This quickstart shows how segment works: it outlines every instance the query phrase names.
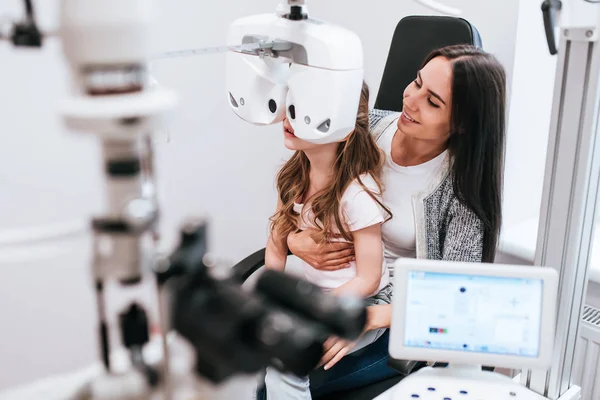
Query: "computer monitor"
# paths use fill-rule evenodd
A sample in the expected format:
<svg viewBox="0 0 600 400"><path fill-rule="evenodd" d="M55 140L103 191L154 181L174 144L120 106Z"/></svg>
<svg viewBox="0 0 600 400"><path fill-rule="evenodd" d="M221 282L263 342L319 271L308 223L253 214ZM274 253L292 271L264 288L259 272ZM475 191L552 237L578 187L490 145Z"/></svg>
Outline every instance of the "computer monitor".
<svg viewBox="0 0 600 400"><path fill-rule="evenodd" d="M389 349L391 357L399 359L492 366L510 368L547 368L551 362L554 340L558 275L554 268L542 267L405 259L395 262L393 310Z"/></svg>

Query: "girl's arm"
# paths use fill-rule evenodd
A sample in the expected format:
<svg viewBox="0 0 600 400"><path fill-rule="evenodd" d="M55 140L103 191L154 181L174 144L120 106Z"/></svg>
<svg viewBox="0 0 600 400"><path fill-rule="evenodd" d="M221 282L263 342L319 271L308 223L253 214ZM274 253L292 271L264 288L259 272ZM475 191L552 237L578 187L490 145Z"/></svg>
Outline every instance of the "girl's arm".
<svg viewBox="0 0 600 400"><path fill-rule="evenodd" d="M335 337L330 337L324 344L324 354L319 365L324 365L324 369L327 370L338 362L355 347L357 341L352 342ZM389 328L391 324L392 312L392 304L383 304L367 307L367 322L363 332L383 328Z"/></svg>
<svg viewBox="0 0 600 400"><path fill-rule="evenodd" d="M352 231L354 244L356 261L356 276L349 281L330 292L335 295L347 294L358 296L365 298L374 295L379 286L382 272L383 255L381 229L381 224L378 223L353 232Z"/></svg>
<svg viewBox="0 0 600 400"><path fill-rule="evenodd" d="M274 229L269 235L266 246L265 253L265 268L281 271L285 269L287 258L288 249L286 241L281 239ZM279 198L277 205L276 212L279 211L282 204Z"/></svg>

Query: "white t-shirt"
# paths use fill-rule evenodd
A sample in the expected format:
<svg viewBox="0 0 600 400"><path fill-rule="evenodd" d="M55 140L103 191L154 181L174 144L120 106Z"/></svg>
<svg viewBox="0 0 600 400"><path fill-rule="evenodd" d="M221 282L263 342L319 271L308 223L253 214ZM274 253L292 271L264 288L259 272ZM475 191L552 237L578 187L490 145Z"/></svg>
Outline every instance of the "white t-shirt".
<svg viewBox="0 0 600 400"><path fill-rule="evenodd" d="M346 229L351 232L384 222L387 216L381 207L364 189L358 182L354 181L348 187L342 196L340 206L342 213L345 218ZM313 283L326 290L330 290L338 287L347 282L356 276L356 263L352 260L350 267L334 271L322 271L314 268L305 262L300 262L305 277L309 282ZM299 229L303 230L315 227L313 223L314 217L309 205L294 203L294 211L302 216L299 220ZM382 263L380 284L375 294L388 285L390 280L385 258ZM361 181L373 194L377 195L379 190L374 179L369 175L361 175Z"/></svg>
<svg viewBox="0 0 600 400"><path fill-rule="evenodd" d="M406 167L398 165L392 160L391 151L392 141L398 126L393 122L383 133L377 142L386 155L386 163L384 167L383 182L385 188L384 195L384 203L392 212L393 218L383 225L382 230L385 258L392 277L393 277L393 263L399 258L416 258L416 242L415 217L412 199L414 194L424 191L428 188L445 157L447 150L431 160L419 165Z"/></svg>

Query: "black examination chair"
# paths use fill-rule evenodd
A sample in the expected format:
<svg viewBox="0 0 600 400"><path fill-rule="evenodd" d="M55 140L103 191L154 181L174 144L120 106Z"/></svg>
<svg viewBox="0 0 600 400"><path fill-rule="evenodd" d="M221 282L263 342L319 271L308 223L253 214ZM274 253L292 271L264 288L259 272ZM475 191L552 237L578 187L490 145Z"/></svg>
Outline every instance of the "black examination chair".
<svg viewBox="0 0 600 400"><path fill-rule="evenodd" d="M406 86L414 79L421 64L429 52L437 48L455 44L469 44L482 47L481 38L476 28L467 21L461 18L438 16L409 16L400 20L395 29L380 86L375 103L375 108L384 110L401 111L402 107L402 93ZM405 376L423 367L425 363L417 361L389 359L388 364L398 371L400 375L362 387L315 398L315 400L332 400L336 399L353 400L371 400L398 382ZM243 260L233 267L237 276L243 277L244 281L264 265L264 259L265 249L261 249ZM284 399L267 399L271 400L286 400Z"/></svg>

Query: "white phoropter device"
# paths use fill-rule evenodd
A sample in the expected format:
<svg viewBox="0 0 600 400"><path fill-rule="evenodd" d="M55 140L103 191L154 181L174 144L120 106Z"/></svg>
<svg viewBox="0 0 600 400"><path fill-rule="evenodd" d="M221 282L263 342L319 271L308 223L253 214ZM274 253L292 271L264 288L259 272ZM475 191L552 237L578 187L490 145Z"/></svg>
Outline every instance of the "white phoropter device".
<svg viewBox="0 0 600 400"><path fill-rule="evenodd" d="M266 125L280 122L287 116L297 137L315 143L329 143L343 140L354 129L363 79L363 54L361 41L355 33L344 28L309 17L303 1L293 1L287 12L283 11L281 16L274 14L255 15L234 21L229 30L228 45L268 42L268 47L254 51L228 51L227 56L226 84L228 100L231 108L239 117L248 122L259 125Z"/></svg>
<svg viewBox="0 0 600 400"><path fill-rule="evenodd" d="M447 368L426 367L406 378L391 390L388 399L467 399L506 400L515 398L536 400L545 398L503 375L481 370L482 365L510 368L547 368L551 363L554 339L558 274L553 268L401 259L395 265L395 291L389 351L392 358L450 363Z"/></svg>

